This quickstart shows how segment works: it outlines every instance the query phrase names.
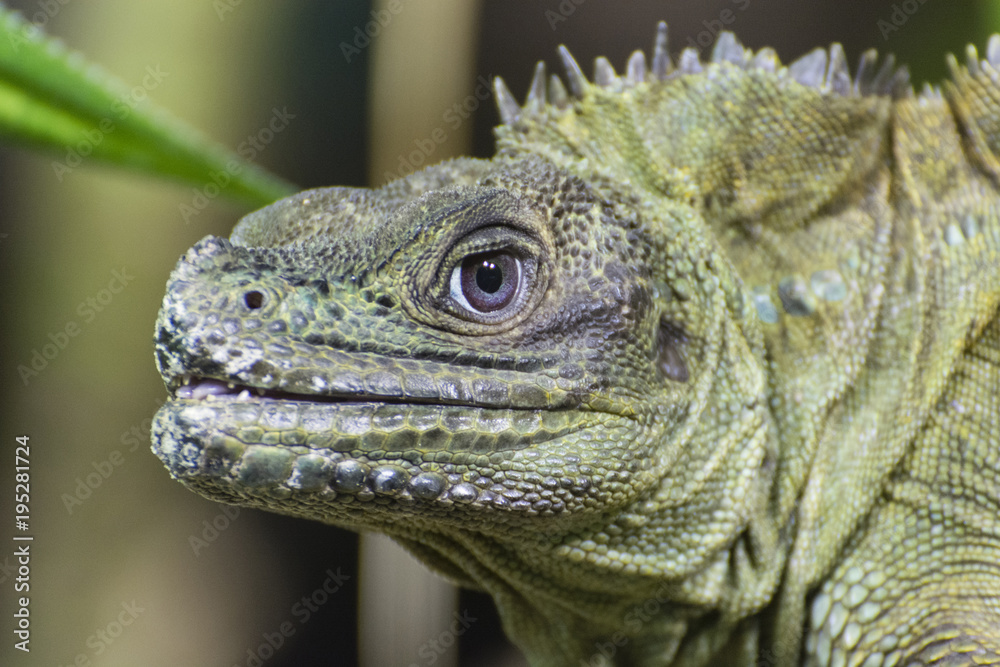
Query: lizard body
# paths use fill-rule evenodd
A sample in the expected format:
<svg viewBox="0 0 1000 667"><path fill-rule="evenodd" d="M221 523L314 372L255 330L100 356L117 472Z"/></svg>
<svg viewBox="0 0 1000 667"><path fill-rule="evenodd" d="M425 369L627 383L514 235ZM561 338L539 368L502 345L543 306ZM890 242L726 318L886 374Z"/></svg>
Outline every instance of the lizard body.
<svg viewBox="0 0 1000 667"><path fill-rule="evenodd" d="M991 39L984 62L974 53L943 87L912 95L904 71L867 53L853 78L837 44L783 67L768 48L753 54L725 33L706 64L688 49L672 64L662 23L650 63L637 51L621 77L601 58L590 83L564 48L568 86L539 67L523 107L497 82L502 117L495 159L448 161L377 189L330 188L303 192L243 218L229 240L208 236L183 256L171 277L157 326L155 355L171 396L154 420L154 449L175 477L205 497L392 535L437 572L493 595L510 636L536 665L791 665L1000 664L1000 198L1000 36Z"/></svg>

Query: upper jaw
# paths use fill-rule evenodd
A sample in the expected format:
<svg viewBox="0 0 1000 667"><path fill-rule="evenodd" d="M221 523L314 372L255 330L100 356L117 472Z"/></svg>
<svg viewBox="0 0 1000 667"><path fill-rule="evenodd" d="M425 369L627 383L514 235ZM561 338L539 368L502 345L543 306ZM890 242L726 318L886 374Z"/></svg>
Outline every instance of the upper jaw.
<svg viewBox="0 0 1000 667"><path fill-rule="evenodd" d="M169 303L161 314L156 344L158 366L172 400L275 400L325 402L365 402L454 405L492 409L553 410L566 409L592 409L616 413L610 401L594 396L581 379L570 380L540 367L520 370L449 363L447 357L416 359L376 352L349 350L291 339L286 336L261 336L249 331L240 335L223 335L216 327L180 326L169 315Z"/></svg>
<svg viewBox="0 0 1000 667"><path fill-rule="evenodd" d="M436 361L395 358L369 353L348 353L326 347L288 358L259 359L243 367L219 365L211 360L211 353L177 359L167 367L161 368L171 398L183 400L241 399L248 400L256 398L320 402L380 402L458 405L495 409L562 409L582 407L582 393L544 374L453 366Z"/></svg>

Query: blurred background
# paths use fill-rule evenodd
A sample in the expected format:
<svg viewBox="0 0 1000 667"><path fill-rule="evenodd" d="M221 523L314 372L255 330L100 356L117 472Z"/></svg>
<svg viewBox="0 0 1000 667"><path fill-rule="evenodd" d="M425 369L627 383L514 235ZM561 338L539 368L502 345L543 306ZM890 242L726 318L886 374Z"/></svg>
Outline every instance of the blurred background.
<svg viewBox="0 0 1000 667"><path fill-rule="evenodd" d="M191 188L116 170L87 160L67 173L53 167L67 157L4 145L0 147L0 384L5 394L0 406L0 523L6 547L0 548L0 663L7 665L269 665L523 665L503 636L489 598L452 590L378 540L366 539L360 560L357 536L322 524L243 510L233 514L174 483L148 448L150 418L166 396L151 355L153 326L167 276L179 256L205 234L226 235L245 210ZM605 55L620 70L633 49L651 50L655 21L668 20L672 55L692 44L707 54L720 28L732 30L750 47L773 46L786 63L818 45L841 41L853 68L861 51L872 46L910 64L916 83L945 77L944 54L979 45L1000 26L1000 2L722 0L626 1L570 0L259 2L248 0L28 0L6 3L131 85L137 100L148 96L234 150L252 147L252 160L305 188L329 185L377 185L413 168L461 154L489 157L497 115L487 83L500 74L519 98L526 92L534 62L542 58L558 72L555 47L566 43L588 73L594 56ZM13 474L15 436L30 435L32 477L31 654L13 650Z"/></svg>

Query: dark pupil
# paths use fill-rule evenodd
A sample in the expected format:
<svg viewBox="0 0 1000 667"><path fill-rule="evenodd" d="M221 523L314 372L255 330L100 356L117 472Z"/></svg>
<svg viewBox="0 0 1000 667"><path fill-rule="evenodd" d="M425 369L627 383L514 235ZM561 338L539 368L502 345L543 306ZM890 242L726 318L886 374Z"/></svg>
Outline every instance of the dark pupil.
<svg viewBox="0 0 1000 667"><path fill-rule="evenodd" d="M461 267L461 287L463 295L471 307L480 312L486 313L500 310L509 304L517 294L519 280L518 261L512 254L506 251L491 251L468 256L463 261Z"/></svg>
<svg viewBox="0 0 1000 667"><path fill-rule="evenodd" d="M502 269L494 263L485 259L476 272L476 284L482 291L491 294L496 293L502 286L504 277Z"/></svg>

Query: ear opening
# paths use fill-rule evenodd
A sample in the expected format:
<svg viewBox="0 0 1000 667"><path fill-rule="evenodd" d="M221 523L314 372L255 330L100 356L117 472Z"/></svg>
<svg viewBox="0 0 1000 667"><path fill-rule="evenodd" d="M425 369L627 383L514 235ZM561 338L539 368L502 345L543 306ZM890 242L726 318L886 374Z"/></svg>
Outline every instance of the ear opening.
<svg viewBox="0 0 1000 667"><path fill-rule="evenodd" d="M684 383L688 381L690 376L687 364L683 356L682 351L687 340L681 329L665 317L660 317L656 339L655 363L657 368L662 375L673 382Z"/></svg>

